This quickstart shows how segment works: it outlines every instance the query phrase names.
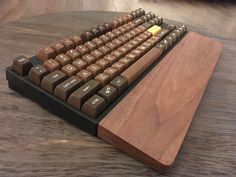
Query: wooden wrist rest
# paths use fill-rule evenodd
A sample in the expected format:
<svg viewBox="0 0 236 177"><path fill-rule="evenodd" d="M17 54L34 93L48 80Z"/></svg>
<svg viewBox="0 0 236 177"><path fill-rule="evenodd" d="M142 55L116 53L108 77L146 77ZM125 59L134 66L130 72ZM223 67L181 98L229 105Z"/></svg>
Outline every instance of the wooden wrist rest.
<svg viewBox="0 0 236 177"><path fill-rule="evenodd" d="M145 78L138 83L99 124L98 132L98 136L102 139L110 143L116 147L126 152L130 155L157 170L162 170L171 165L174 161L182 143L193 117L199 103L222 50L223 46L221 43L207 37L191 32L189 32L163 59L160 63L153 68L145 77Z"/></svg>

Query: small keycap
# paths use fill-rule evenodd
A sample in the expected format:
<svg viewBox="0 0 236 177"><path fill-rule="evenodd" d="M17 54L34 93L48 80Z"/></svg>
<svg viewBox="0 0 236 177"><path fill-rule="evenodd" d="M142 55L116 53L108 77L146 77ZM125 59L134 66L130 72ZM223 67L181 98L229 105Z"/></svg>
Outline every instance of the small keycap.
<svg viewBox="0 0 236 177"><path fill-rule="evenodd" d="M33 67L32 67L29 73L28 78L30 81L37 85L40 85L42 78L49 73L42 65L37 65Z"/></svg>
<svg viewBox="0 0 236 177"><path fill-rule="evenodd" d="M105 99L108 105L114 100L116 100L114 99L118 96L118 92L117 89L110 85L107 85L103 87L98 93L98 95L99 95Z"/></svg>
<svg viewBox="0 0 236 177"><path fill-rule="evenodd" d="M90 52L97 48L97 47L93 42L89 41L85 43L84 42L84 46L88 48Z"/></svg>
<svg viewBox="0 0 236 177"><path fill-rule="evenodd" d="M102 59L104 59L110 63L110 65L117 61L117 58L113 55L109 54L107 55Z"/></svg>
<svg viewBox="0 0 236 177"><path fill-rule="evenodd" d="M102 86L103 86L110 82L110 76L109 75L104 73L102 73L98 74L95 78L95 80L99 81Z"/></svg>
<svg viewBox="0 0 236 177"><path fill-rule="evenodd" d="M68 50L75 48L76 44L71 40L67 38L63 39L62 38L61 42L67 49Z"/></svg>
<svg viewBox="0 0 236 177"><path fill-rule="evenodd" d="M82 55L82 56L89 53L89 49L87 48L83 45L80 45L78 46L74 49Z"/></svg>
<svg viewBox="0 0 236 177"><path fill-rule="evenodd" d="M67 76L71 76L76 74L78 71L76 67L70 64L66 64L68 65L63 66L61 70L63 71L61 72L64 72Z"/></svg>
<svg viewBox="0 0 236 177"><path fill-rule="evenodd" d="M60 53L65 53L67 49L66 48L61 42L58 42L51 44L51 48L52 48L56 51L57 55L62 54Z"/></svg>
<svg viewBox="0 0 236 177"><path fill-rule="evenodd" d="M152 34L154 35L160 32L161 31L161 27L160 27L156 25L153 26L146 31L153 33Z"/></svg>
<svg viewBox="0 0 236 177"><path fill-rule="evenodd" d="M64 81L58 85L56 87L54 91L54 95L58 98L64 101L66 101L69 95L83 84L83 81L77 77L75 76L71 76L70 78Z"/></svg>
<svg viewBox="0 0 236 177"><path fill-rule="evenodd" d="M103 25L106 29L106 31L111 31L112 29L112 27L110 23L104 23L104 25Z"/></svg>
<svg viewBox="0 0 236 177"><path fill-rule="evenodd" d="M50 47L43 47L45 48L40 48L36 56L37 56L37 59L38 57L41 61L45 61L51 58L55 58L56 54L56 52Z"/></svg>
<svg viewBox="0 0 236 177"><path fill-rule="evenodd" d="M76 60L71 64L74 65L79 71L87 67L88 64L83 60L82 59L78 59Z"/></svg>
<svg viewBox="0 0 236 177"><path fill-rule="evenodd" d="M83 80L84 82L84 83L92 79L93 78L93 74L89 71L85 69L83 70L82 70L79 72L78 72L76 76Z"/></svg>
<svg viewBox="0 0 236 177"><path fill-rule="evenodd" d="M100 46L98 50L100 51L105 55L109 54L112 50L108 47L106 46L101 46L101 48Z"/></svg>
<svg viewBox="0 0 236 177"><path fill-rule="evenodd" d="M101 112L105 110L106 106L106 104L105 99L104 99L101 97L97 95L95 95L93 96L83 104L82 109L81 108L82 112L83 112L93 118L96 118Z"/></svg>
<svg viewBox="0 0 236 177"><path fill-rule="evenodd" d="M92 51L91 54L92 55L97 59L95 60L102 59L100 58L104 57L104 53L99 50L96 49Z"/></svg>
<svg viewBox="0 0 236 177"><path fill-rule="evenodd" d="M70 38L76 45L77 46L83 43L81 38L79 37L81 36L76 35L72 35Z"/></svg>
<svg viewBox="0 0 236 177"><path fill-rule="evenodd" d="M98 47L101 47L104 43L101 39L97 38L95 38L91 41Z"/></svg>
<svg viewBox="0 0 236 177"><path fill-rule="evenodd" d="M42 79L41 86L43 89L51 93L53 93L55 87L60 83L66 79L66 75L62 72L58 70L55 71L47 75Z"/></svg>
<svg viewBox="0 0 236 177"><path fill-rule="evenodd" d="M99 66L95 64L90 64L92 65L89 65L86 69L91 72L94 76L101 72L102 70L103 69Z"/></svg>
<svg viewBox="0 0 236 177"><path fill-rule="evenodd" d="M65 54L61 54L57 56L56 55L55 61L56 61L61 65L59 66L63 66L67 64L71 63L72 60L66 55Z"/></svg>
<svg viewBox="0 0 236 177"><path fill-rule="evenodd" d="M68 51L67 50L66 55L74 61L75 59L76 61L76 59L81 57L81 54L76 51L75 49L72 49Z"/></svg>
<svg viewBox="0 0 236 177"><path fill-rule="evenodd" d="M92 55L90 54L87 54L81 58L88 64L91 64L95 62L96 60L96 58Z"/></svg>
<svg viewBox="0 0 236 177"><path fill-rule="evenodd" d="M100 39L105 43L107 43L111 41L111 40L108 35L104 34L100 36L99 39Z"/></svg>
<svg viewBox="0 0 236 177"><path fill-rule="evenodd" d="M99 31L100 29L101 34L105 34L107 31L106 27L104 25L100 25L98 26L97 27Z"/></svg>
<svg viewBox="0 0 236 177"><path fill-rule="evenodd" d="M128 84L127 80L120 76L118 76L114 78L110 83L110 85L111 85L117 89L119 93L119 94L123 93L128 86Z"/></svg>
<svg viewBox="0 0 236 177"><path fill-rule="evenodd" d="M91 40L95 37L94 34L90 31L87 31L83 32L80 36L80 37L84 43Z"/></svg>
<svg viewBox="0 0 236 177"><path fill-rule="evenodd" d="M111 79L115 78L119 73L118 69L112 67L108 67L108 68L104 70L104 73L109 75Z"/></svg>
<svg viewBox="0 0 236 177"><path fill-rule="evenodd" d="M17 73L21 75L25 75L28 74L31 68L32 67L33 67L32 63L31 62L26 56L22 55L21 55L17 57L16 57L13 62L12 69Z"/></svg>
<svg viewBox="0 0 236 177"><path fill-rule="evenodd" d="M99 65L103 70L111 65L110 64L107 60L103 59L101 59L97 61L96 62L95 64Z"/></svg>
<svg viewBox="0 0 236 177"><path fill-rule="evenodd" d="M112 66L112 67L117 69L119 72L120 73L126 69L126 67L124 63L120 62L115 62Z"/></svg>
<svg viewBox="0 0 236 177"><path fill-rule="evenodd" d="M91 30L90 30L94 35L94 37L97 37L101 35L100 29L99 31L97 28L91 28Z"/></svg>
<svg viewBox="0 0 236 177"><path fill-rule="evenodd" d="M95 80L90 80L72 93L69 97L67 101L68 103L69 104L77 108L78 109L80 109L83 103L87 100L95 93L99 90L101 86L99 82Z"/></svg>
<svg viewBox="0 0 236 177"><path fill-rule="evenodd" d="M51 72L56 70L60 69L60 64L56 61L53 59L48 59L50 60L46 60L43 64L43 67L47 70Z"/></svg>

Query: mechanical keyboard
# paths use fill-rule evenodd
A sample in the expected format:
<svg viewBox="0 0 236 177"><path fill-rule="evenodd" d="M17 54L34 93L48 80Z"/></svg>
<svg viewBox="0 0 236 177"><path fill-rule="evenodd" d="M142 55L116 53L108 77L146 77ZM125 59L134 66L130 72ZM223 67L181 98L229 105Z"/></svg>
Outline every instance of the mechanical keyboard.
<svg viewBox="0 0 236 177"><path fill-rule="evenodd" d="M137 155L127 152L126 148L118 145L110 138L103 138L102 132L99 136L99 125L107 115L111 113L141 81L155 68L162 59L166 61L165 56L188 34L186 25L177 25L168 23L161 17L151 12L147 13L140 8L126 15L113 19L109 22L93 27L79 35L75 34L57 41L47 46L40 48L35 56L29 58L23 55L21 55L15 58L12 65L6 69L6 74L10 88L14 89L22 95L36 102L46 109L61 117L70 123L82 129L111 143L135 157ZM155 169L160 167L160 161L155 167ZM144 159L136 158L148 164ZM132 106L131 102L128 106ZM132 126L129 130L132 131ZM120 113L122 116L122 109Z"/></svg>

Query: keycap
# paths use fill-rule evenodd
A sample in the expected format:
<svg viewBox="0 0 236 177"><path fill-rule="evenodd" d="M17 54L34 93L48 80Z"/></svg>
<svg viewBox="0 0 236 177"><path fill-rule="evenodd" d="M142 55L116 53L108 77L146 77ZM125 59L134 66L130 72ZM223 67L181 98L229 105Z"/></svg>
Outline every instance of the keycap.
<svg viewBox="0 0 236 177"><path fill-rule="evenodd" d="M95 37L94 34L90 31L87 31L83 32L80 36L80 37L84 43L91 40Z"/></svg>
<svg viewBox="0 0 236 177"><path fill-rule="evenodd" d="M76 35L72 35L70 38L76 45L77 46L83 43L81 38L79 37L81 36L79 36L75 34Z"/></svg>
<svg viewBox="0 0 236 177"><path fill-rule="evenodd" d="M110 83L111 86L115 87L118 91L119 94L123 93L126 88L128 87L128 83L126 79L120 76L118 76L114 78Z"/></svg>
<svg viewBox="0 0 236 177"><path fill-rule="evenodd" d="M56 54L56 52L52 48L48 46L49 47L40 48L38 51L36 56L38 56L36 57L42 61L45 61L51 58L55 58Z"/></svg>
<svg viewBox="0 0 236 177"><path fill-rule="evenodd" d="M99 82L95 80L90 80L72 93L69 97L67 101L67 103L78 109L80 109L83 103L87 100L95 93L101 88L101 86Z"/></svg>
<svg viewBox="0 0 236 177"><path fill-rule="evenodd" d="M68 50L75 48L76 45L75 42L74 42L71 40L67 38L63 39L62 38L61 42L67 49Z"/></svg>
<svg viewBox="0 0 236 177"><path fill-rule="evenodd" d="M81 57L82 57L82 55L74 49L72 49L68 51L67 50L66 54L69 58L73 60L73 61Z"/></svg>
<svg viewBox="0 0 236 177"><path fill-rule="evenodd" d="M149 32L153 34L154 35L155 35L160 32L161 29L162 28L156 25L153 26L147 30Z"/></svg>
<svg viewBox="0 0 236 177"><path fill-rule="evenodd" d="M54 91L54 95L58 98L64 101L66 101L69 95L74 91L81 86L82 86L83 82L82 80L75 76L71 76L71 77L64 81L58 85L56 87Z"/></svg>
<svg viewBox="0 0 236 177"><path fill-rule="evenodd" d="M67 64L70 64L72 60L66 55L64 54L59 54L61 55L57 55L55 59L55 61L56 61L61 65L59 66L63 66Z"/></svg>
<svg viewBox="0 0 236 177"><path fill-rule="evenodd" d="M84 42L84 46L89 49L90 52L97 48L97 47L93 42L89 41L85 43Z"/></svg>
<svg viewBox="0 0 236 177"><path fill-rule="evenodd" d="M70 76L75 75L78 71L76 67L70 64L66 64L68 65L63 66L61 70L63 72L68 76Z"/></svg>
<svg viewBox="0 0 236 177"><path fill-rule="evenodd" d="M32 63L31 62L26 56L22 55L21 55L17 57L16 57L13 62L12 69L17 73L20 75L24 75L28 74L31 68L32 67L33 67Z"/></svg>
<svg viewBox="0 0 236 177"><path fill-rule="evenodd" d="M48 74L49 72L49 71L45 69L42 65L35 65L37 66L33 66L30 71L28 77L29 80L33 83L37 85L40 85L42 78Z"/></svg>
<svg viewBox="0 0 236 177"><path fill-rule="evenodd" d="M46 60L43 64L42 66L47 70L51 72L56 70L60 69L60 64L56 61L53 59L48 59L50 60Z"/></svg>
<svg viewBox="0 0 236 177"><path fill-rule="evenodd" d="M43 89L51 93L53 93L54 89L56 86L67 78L65 74L62 72L58 70L57 70L55 71L54 71L51 73L47 75L42 79L41 86Z"/></svg>
<svg viewBox="0 0 236 177"><path fill-rule="evenodd" d="M94 56L90 54L86 54L86 55L82 57L82 61L83 59L87 64L91 64L95 62L97 60Z"/></svg>
<svg viewBox="0 0 236 177"><path fill-rule="evenodd" d="M100 90L99 91L97 94L105 99L107 104L108 105L112 103L112 101L114 101L118 95L118 92L116 88L108 84L109 85L106 85Z"/></svg>
<svg viewBox="0 0 236 177"><path fill-rule="evenodd" d="M58 55L62 53L65 53L67 49L66 48L61 42L56 42L52 44L51 43L51 48L53 48L57 54Z"/></svg>
<svg viewBox="0 0 236 177"><path fill-rule="evenodd" d="M110 82L110 76L109 75L104 73L101 73L97 75L94 79L100 82L101 85L103 86Z"/></svg>
<svg viewBox="0 0 236 177"><path fill-rule="evenodd" d="M82 70L75 75L84 81L84 83L92 79L93 77L93 76L92 72L91 72L86 69L84 69Z"/></svg>
<svg viewBox="0 0 236 177"><path fill-rule="evenodd" d="M89 53L89 49L87 48L83 45L80 45L78 46L74 49L82 55L82 56Z"/></svg>
<svg viewBox="0 0 236 177"><path fill-rule="evenodd" d="M95 64L90 64L92 65L89 65L86 69L91 72L94 76L101 72L102 70L103 69L99 66Z"/></svg>
<svg viewBox="0 0 236 177"><path fill-rule="evenodd" d="M76 59L78 60L73 61L72 65L76 67L79 71L87 67L88 65L85 61L81 59Z"/></svg>
<svg viewBox="0 0 236 177"><path fill-rule="evenodd" d="M96 61L95 65L96 64L102 68L103 70L108 67L110 66L110 64L107 60L103 59L101 59L97 61Z"/></svg>
<svg viewBox="0 0 236 177"><path fill-rule="evenodd" d="M105 99L104 99L101 97L97 95L95 95L93 96L83 104L81 111L88 115L92 118L96 118L101 112L105 110L106 106L106 104Z"/></svg>

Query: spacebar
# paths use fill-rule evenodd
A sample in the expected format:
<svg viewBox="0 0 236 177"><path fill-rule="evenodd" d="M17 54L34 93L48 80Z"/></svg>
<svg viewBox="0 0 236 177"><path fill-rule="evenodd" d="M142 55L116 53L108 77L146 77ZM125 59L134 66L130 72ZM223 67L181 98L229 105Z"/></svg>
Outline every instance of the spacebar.
<svg viewBox="0 0 236 177"><path fill-rule="evenodd" d="M127 80L129 85L131 85L144 71L158 59L162 52L161 51L159 48L153 47L149 52L144 55L132 65L128 68L122 73L121 72L121 76Z"/></svg>

